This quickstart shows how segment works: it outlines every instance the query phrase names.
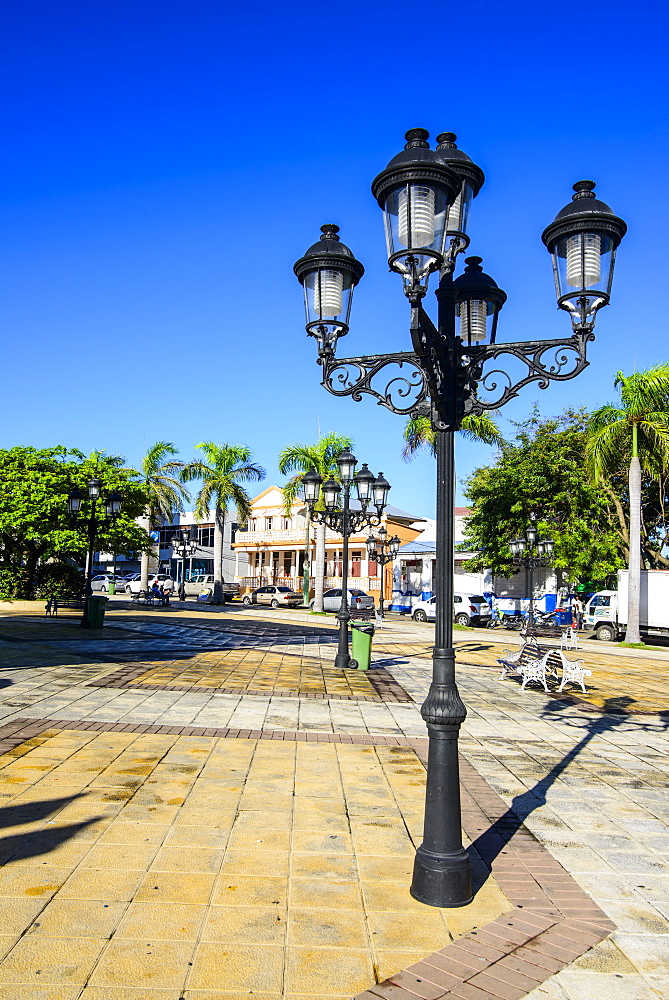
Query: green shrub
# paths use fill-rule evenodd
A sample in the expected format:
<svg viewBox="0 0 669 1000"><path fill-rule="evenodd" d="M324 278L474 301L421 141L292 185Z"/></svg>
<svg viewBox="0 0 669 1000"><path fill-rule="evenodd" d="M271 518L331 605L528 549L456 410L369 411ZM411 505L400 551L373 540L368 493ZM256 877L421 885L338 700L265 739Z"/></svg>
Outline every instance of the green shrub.
<svg viewBox="0 0 669 1000"><path fill-rule="evenodd" d="M47 599L53 595L64 599L77 598L83 596L85 588L85 574L79 567L67 563L57 562L49 562L39 566L37 573L37 584L35 590L35 597Z"/></svg>
<svg viewBox="0 0 669 1000"><path fill-rule="evenodd" d="M5 600L20 600L29 598L31 589L30 584L26 570L22 567L8 566L0 566L0 599Z"/></svg>

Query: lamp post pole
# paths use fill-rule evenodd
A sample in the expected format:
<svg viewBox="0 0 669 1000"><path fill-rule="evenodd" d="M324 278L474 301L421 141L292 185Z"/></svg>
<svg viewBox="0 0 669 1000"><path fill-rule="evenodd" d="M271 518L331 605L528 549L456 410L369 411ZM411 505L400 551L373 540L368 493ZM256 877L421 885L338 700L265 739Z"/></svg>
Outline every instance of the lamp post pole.
<svg viewBox="0 0 669 1000"><path fill-rule="evenodd" d="M97 505L100 498L101 488L101 480L95 477L87 483L87 497L80 490L76 489L68 496L68 510L73 527L81 512L82 503L86 498L90 503L90 514L86 521L87 545L86 571L84 605L81 627L86 628L91 627L89 609L89 601L93 593L92 583L93 573L93 562L97 538L100 531L108 527L119 515L121 511L122 498L117 491L113 491L105 498L105 518L97 518Z"/></svg>
<svg viewBox="0 0 669 1000"><path fill-rule="evenodd" d="M381 473L375 478L365 463L359 472L355 473L356 457L347 449L336 459L339 470L339 481L331 479L324 483L313 468L302 477L305 499L308 505L310 522L317 524L321 523L341 534L343 539L342 592L340 607L337 616L339 625L338 636L338 649L335 660L335 667L346 668L356 665L349 656L349 625L351 618L348 596L348 569L349 537L366 526L380 525L390 486ZM350 505L351 488L355 484L361 509L353 510ZM317 510L316 505L322 499L324 510ZM371 501L376 511L367 510Z"/></svg>
<svg viewBox="0 0 669 1000"><path fill-rule="evenodd" d="M181 528L177 534L172 538L172 548L181 559L181 572L178 597L181 602L185 601L186 593L185 594L186 559L192 557L197 548L197 527L193 525L189 528Z"/></svg>
<svg viewBox="0 0 669 1000"><path fill-rule="evenodd" d="M379 604L379 614L382 621L384 616L384 574L386 564L393 561L397 556L400 544L398 535L388 539L386 529L382 525L376 538L371 533L367 540L368 560L377 562L381 567L381 588Z"/></svg>
<svg viewBox="0 0 669 1000"><path fill-rule="evenodd" d="M531 633L534 628L534 569L543 568L550 564L554 544L552 539L539 539L536 524L536 515L532 512L530 525L526 529L525 536L514 539L509 543L514 567L518 569L525 566L529 593L528 627L526 632Z"/></svg>
<svg viewBox="0 0 669 1000"><path fill-rule="evenodd" d="M338 340L348 334L352 295L365 270L349 248L340 242L338 225L323 225L321 237L293 267L304 290L308 335L316 339L324 389L336 396L350 396L357 402L367 393L388 410L405 417L427 416L436 434L437 472L437 531L436 618L432 684L421 711L428 728L429 747L423 844L417 849L411 893L420 901L440 907L464 906L472 897L469 860L461 840L457 739L466 711L457 689L452 638L454 458L454 436L464 417L498 410L534 380L544 389L550 382L571 380L586 367L587 344L593 339L597 311L609 303L616 250L626 231L626 224L593 194L593 181L578 181L572 200L543 232L542 239L552 257L558 307L571 314L572 336L559 339L497 343L497 321L507 296L483 270L481 257L466 257L464 274L453 278L458 256L470 245L467 230L469 207L485 181L482 170L456 146L453 132L437 136L437 149L430 148L426 129L410 129L405 147L373 181L372 192L384 214L389 269L400 274L410 307L411 350L372 356L336 358ZM439 272L437 326L433 323L423 306L431 272ZM511 375L502 366L505 357L512 362L511 371Z"/></svg>

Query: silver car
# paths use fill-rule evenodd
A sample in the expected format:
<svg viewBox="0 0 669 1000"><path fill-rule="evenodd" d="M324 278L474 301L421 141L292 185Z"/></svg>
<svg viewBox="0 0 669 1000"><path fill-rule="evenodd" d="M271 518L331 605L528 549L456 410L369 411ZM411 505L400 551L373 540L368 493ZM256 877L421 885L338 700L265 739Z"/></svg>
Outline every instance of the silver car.
<svg viewBox="0 0 669 1000"><path fill-rule="evenodd" d="M284 586L265 586L255 590L251 593L243 596L242 601L245 605L256 604L268 605L274 608L282 606L293 606L302 605L303 601L303 596Z"/></svg>
<svg viewBox="0 0 669 1000"><path fill-rule="evenodd" d="M351 610L359 610L374 609L375 605L374 598L368 595L363 591L359 589L349 588L348 593L348 603ZM342 593L342 588L334 588L325 592L323 596L323 605L325 611L338 611L341 605ZM310 602L310 607L313 608L314 602L314 598Z"/></svg>

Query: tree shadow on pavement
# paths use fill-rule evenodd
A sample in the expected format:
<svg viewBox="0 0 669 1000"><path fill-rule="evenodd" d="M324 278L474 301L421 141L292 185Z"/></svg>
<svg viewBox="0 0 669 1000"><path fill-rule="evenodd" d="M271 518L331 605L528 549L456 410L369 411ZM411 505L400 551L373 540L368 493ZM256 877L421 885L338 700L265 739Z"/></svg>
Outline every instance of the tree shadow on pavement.
<svg viewBox="0 0 669 1000"><path fill-rule="evenodd" d="M586 731L580 741L554 765L547 774L526 791L514 797L511 804L501 816L472 843L481 857L489 866L508 844L530 814L538 808L546 804L547 791L594 738L629 723L646 731L663 731L669 729L669 712L662 712L652 721L642 722L623 713L628 705L635 701L630 697L616 697L605 702L603 713L586 719L583 727L580 717L575 723ZM554 718L569 710L570 706L554 701L549 701L542 714L543 719ZM562 723L569 721L561 718Z"/></svg>
<svg viewBox="0 0 669 1000"><path fill-rule="evenodd" d="M87 820L74 823L44 827L28 833L24 832L0 837L0 865L5 865L15 861L24 860L47 854L92 824L104 817L95 816ZM26 802L0 808L0 831L10 827L43 820L84 796L78 795L46 800Z"/></svg>

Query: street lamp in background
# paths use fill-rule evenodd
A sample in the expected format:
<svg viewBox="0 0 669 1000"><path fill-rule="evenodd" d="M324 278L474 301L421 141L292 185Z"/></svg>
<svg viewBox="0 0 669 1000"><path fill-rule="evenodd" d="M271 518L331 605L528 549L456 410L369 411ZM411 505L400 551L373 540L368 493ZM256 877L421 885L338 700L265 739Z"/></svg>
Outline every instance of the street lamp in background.
<svg viewBox="0 0 669 1000"><path fill-rule="evenodd" d="M401 542L398 536L394 536L388 540L386 528L382 525L376 538L371 533L366 541L368 560L373 561L381 565L381 588L379 608L380 616L383 620L384 602L384 587L385 565L396 558Z"/></svg>
<svg viewBox="0 0 669 1000"><path fill-rule="evenodd" d="M570 338L497 343L498 317L507 296L483 270L481 257L467 257L464 273L453 279L457 258L470 245L467 230L469 208L484 183L484 172L456 146L454 133L437 135L437 149L430 149L428 131L418 128L406 132L406 146L373 181L372 192L384 215L389 268L400 275L410 307L411 350L373 356L336 357L338 339L348 334L353 290L365 271L350 249L340 242L337 225L322 226L322 237L294 264L294 272L304 288L308 335L316 339L323 386L334 395L361 400L363 394L371 395L379 404L402 416L428 416L436 433L437 479L436 544L436 616L432 682L421 712L428 728L429 746L423 844L417 849L411 893L419 901L442 907L466 905L472 897L469 857L462 846L457 735L467 713L456 686L452 628L454 536L454 436L465 416L497 410L535 380L545 389L550 381L568 381L587 367L586 346L593 338L597 311L609 302L616 250L626 231L626 224L593 194L593 181L578 181L571 199L541 236L552 257L558 307L570 313L572 330ZM430 273L439 272L436 326L423 308ZM501 234L506 246L514 249L513 221L510 230Z"/></svg>
<svg viewBox="0 0 669 1000"><path fill-rule="evenodd" d="M198 530L196 524L189 527L183 527L177 530L171 541L172 548L175 553L181 560L181 572L178 596L180 601L185 601L186 561L188 558L192 558L198 547Z"/></svg>
<svg viewBox="0 0 669 1000"><path fill-rule="evenodd" d="M366 526L380 525L390 486L381 473L375 478L365 463L356 474L357 458L347 449L336 459L339 470L339 481L332 479L324 482L313 468L302 477L302 482L311 522L324 524L332 530L341 534L343 539L342 568L342 596L337 618L339 625L339 639L335 667L346 668L353 665L349 653L349 624L351 617L348 599L348 538ZM351 489L355 485L361 510L350 509ZM324 509L317 510L316 505L322 496Z"/></svg>
<svg viewBox="0 0 669 1000"><path fill-rule="evenodd" d="M90 503L90 514L86 522L88 543L87 551L84 611L81 622L81 626L86 628L91 627L89 608L89 599L92 595L93 560L96 547L96 540L100 531L105 529L117 519L121 512L122 498L118 491L113 491L105 497L104 506L105 517L101 518L97 517L97 507L101 497L101 481L97 478L93 478L88 482L86 495L78 489L73 490L68 497L68 512L74 525L80 516L83 502L87 499Z"/></svg>
<svg viewBox="0 0 669 1000"><path fill-rule="evenodd" d="M549 565L553 551L553 541L549 539L539 540L536 526L536 516L531 514L531 523L526 530L524 538L513 539L509 543L514 567L518 569L524 566L526 570L529 595L528 633L532 631L534 624L534 582L533 578L534 570L538 568L543 568Z"/></svg>

